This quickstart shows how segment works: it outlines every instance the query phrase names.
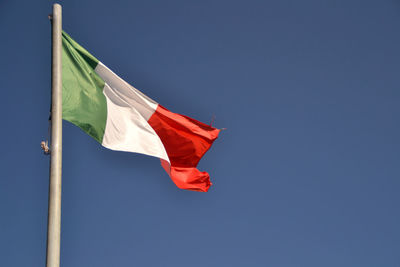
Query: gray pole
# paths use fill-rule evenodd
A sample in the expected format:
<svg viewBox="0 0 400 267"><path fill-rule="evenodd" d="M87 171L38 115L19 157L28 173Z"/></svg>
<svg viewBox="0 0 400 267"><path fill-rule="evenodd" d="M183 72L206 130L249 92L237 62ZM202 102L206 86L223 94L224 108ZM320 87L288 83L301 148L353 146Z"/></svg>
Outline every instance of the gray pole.
<svg viewBox="0 0 400 267"><path fill-rule="evenodd" d="M46 267L59 267L60 263L60 244L61 222L61 183L62 161L62 64L61 59L62 39L62 9L60 4L53 4L52 25L52 95L51 118L51 148L49 193L48 216L47 249Z"/></svg>

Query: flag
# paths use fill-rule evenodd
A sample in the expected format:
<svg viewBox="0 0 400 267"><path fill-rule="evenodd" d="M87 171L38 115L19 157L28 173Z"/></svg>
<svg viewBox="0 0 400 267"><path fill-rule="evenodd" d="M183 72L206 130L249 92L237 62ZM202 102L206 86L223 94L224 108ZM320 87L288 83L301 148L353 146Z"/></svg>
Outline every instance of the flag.
<svg viewBox="0 0 400 267"><path fill-rule="evenodd" d="M198 170L196 166L218 136L220 130L183 115L171 112L123 80L76 42L66 33L62 31L62 83L63 91L62 112L63 119L73 123L108 149L140 153L160 158L161 164L172 180L179 188L207 192L211 184L209 174Z"/></svg>

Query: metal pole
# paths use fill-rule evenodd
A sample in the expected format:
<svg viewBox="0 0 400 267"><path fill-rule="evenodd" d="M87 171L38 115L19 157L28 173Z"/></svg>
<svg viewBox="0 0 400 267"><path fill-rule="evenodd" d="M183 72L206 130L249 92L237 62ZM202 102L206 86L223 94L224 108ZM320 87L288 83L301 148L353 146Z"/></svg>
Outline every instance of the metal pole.
<svg viewBox="0 0 400 267"><path fill-rule="evenodd" d="M60 4L53 4L52 25L52 96L51 119L51 148L49 193L48 216L47 248L46 265L48 267L59 267L60 263L60 244L61 222L61 183L62 161L62 66L61 58L62 18L62 9Z"/></svg>

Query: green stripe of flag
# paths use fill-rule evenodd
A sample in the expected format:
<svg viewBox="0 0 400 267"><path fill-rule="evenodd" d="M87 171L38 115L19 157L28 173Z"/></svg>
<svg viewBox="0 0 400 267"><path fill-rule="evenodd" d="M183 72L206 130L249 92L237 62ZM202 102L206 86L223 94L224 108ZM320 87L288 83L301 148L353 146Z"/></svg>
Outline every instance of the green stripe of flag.
<svg viewBox="0 0 400 267"><path fill-rule="evenodd" d="M63 30L62 35L62 63L63 109L63 119L69 121L77 126L101 143L104 135L107 116L107 106L106 99L103 93L104 82L95 71L95 69L99 61L86 50L77 43L67 34Z"/></svg>

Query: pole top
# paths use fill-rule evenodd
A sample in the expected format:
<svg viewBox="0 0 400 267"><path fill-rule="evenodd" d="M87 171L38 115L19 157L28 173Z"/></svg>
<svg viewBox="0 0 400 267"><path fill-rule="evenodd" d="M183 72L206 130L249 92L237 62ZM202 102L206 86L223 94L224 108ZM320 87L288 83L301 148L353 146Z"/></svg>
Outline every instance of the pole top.
<svg viewBox="0 0 400 267"><path fill-rule="evenodd" d="M53 4L53 18L56 13L61 13L62 7L60 4L57 3Z"/></svg>

